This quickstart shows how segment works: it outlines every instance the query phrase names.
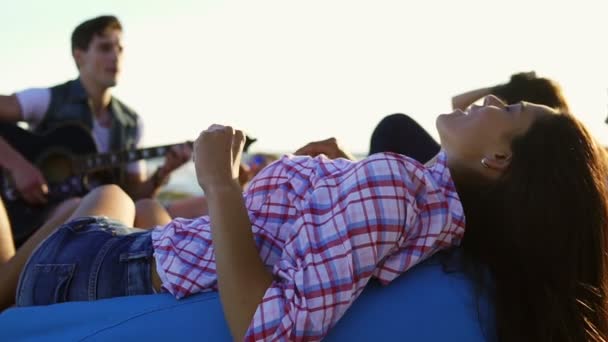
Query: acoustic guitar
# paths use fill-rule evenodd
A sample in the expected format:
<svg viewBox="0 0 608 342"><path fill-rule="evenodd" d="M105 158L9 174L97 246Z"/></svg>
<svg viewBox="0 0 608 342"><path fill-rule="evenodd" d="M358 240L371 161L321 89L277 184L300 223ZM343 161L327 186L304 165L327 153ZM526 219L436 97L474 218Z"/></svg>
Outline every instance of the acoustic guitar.
<svg viewBox="0 0 608 342"><path fill-rule="evenodd" d="M36 134L26 130L14 124L1 123L0 128L0 135L16 150L41 170L49 185L48 204L40 206L29 204L21 198L10 176L4 171L0 172L0 193L10 219L16 246L20 246L44 221L49 210L62 201L73 196L82 196L98 185L115 182L107 171L135 161L164 156L168 149L178 144L174 144L145 148L106 153L98 153L95 142L89 130L79 124L67 124L59 126L43 134Z"/></svg>

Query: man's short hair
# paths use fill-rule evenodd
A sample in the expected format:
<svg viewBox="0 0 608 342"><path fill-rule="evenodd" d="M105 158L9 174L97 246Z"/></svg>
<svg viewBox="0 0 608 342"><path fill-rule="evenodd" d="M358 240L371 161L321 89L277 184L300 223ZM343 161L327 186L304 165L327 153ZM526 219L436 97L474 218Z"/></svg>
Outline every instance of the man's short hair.
<svg viewBox="0 0 608 342"><path fill-rule="evenodd" d="M86 21L77 26L72 33L71 40L72 52L76 49L87 50L91 42L96 35L98 36L103 34L107 29L113 29L122 30L121 24L117 17L109 15L92 18Z"/></svg>

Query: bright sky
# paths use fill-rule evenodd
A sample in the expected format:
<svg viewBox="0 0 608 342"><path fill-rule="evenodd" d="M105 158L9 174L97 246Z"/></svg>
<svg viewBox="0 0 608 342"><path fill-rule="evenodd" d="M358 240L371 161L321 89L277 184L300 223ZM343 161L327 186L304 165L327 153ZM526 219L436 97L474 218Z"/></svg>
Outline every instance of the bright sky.
<svg viewBox="0 0 608 342"><path fill-rule="evenodd" d="M86 19L103 14L116 14L124 25L125 62L122 76L114 94L139 112L145 122L145 144L149 146L192 139L211 123L229 124L243 129L259 139L252 150L291 151L309 141L335 136L352 152L367 152L372 129L384 115L399 112L409 113L436 137L434 122L436 115L450 110L450 100L453 95L476 88L506 82L512 73L532 70L561 84L573 110L604 145L608 145L608 125L603 124L608 112L608 21L600 1L518 0L505 1L307 0L253 0L231 1L209 0L52 0L6 1L1 12L0 94L9 94L28 87L51 86L75 77L77 73L70 54L69 37L74 27Z"/></svg>

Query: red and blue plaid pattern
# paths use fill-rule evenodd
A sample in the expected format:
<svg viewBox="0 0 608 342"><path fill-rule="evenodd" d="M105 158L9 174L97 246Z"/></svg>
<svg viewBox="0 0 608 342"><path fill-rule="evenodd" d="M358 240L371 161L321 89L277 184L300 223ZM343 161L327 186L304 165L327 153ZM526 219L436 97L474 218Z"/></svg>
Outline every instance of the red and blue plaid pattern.
<svg viewBox="0 0 608 342"><path fill-rule="evenodd" d="M245 339L252 341L263 340L296 341L320 340L341 317L373 276L385 284L437 251L459 243L464 233L464 213L446 164L443 151L431 166L424 166L414 160L398 154L375 154L358 162L336 159L285 156L260 172L243 194L261 258L274 275L274 280L256 311ZM217 290L216 268L209 219L204 216L194 220L176 219L166 226L155 230L152 234L156 260L159 266L164 288L179 299L197 292Z"/></svg>

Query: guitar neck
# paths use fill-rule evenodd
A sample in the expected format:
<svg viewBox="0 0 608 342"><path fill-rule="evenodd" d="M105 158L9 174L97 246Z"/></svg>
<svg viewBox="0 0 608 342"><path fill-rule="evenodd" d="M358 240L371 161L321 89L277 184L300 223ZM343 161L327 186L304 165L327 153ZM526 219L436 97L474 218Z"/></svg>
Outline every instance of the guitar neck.
<svg viewBox="0 0 608 342"><path fill-rule="evenodd" d="M74 168L76 173L83 173L118 167L138 160L155 158L164 156L166 152L174 146L181 145L181 144L172 144L153 147L130 150L125 150L121 151L88 155L78 158L75 162Z"/></svg>

